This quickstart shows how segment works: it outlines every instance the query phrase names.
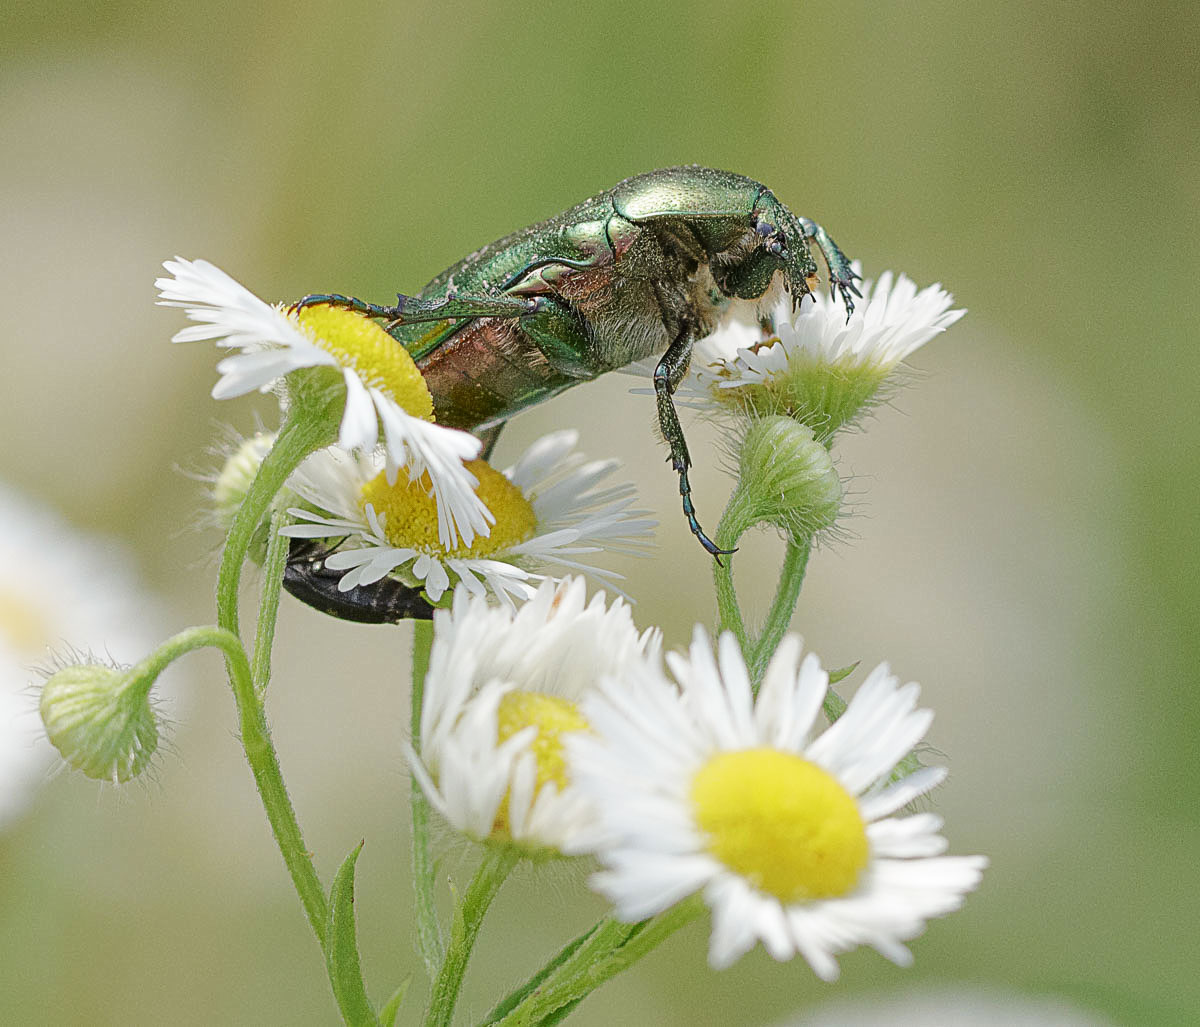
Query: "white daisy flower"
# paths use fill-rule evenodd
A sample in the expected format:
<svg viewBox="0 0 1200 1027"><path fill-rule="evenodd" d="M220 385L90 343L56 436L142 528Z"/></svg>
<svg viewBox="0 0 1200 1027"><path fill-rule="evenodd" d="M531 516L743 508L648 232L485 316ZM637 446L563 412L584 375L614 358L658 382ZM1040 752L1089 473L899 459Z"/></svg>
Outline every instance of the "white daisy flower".
<svg viewBox="0 0 1200 1027"><path fill-rule="evenodd" d="M689 372L677 393L676 404L705 410L726 409L763 414L788 414L808 425L822 441L855 420L880 397L880 387L899 364L921 346L959 320L967 311L950 308L954 298L937 284L921 290L906 276L887 271L875 282L862 282L864 297L848 320L841 302L815 292L794 311L786 293L763 318L760 304L735 301L717 330L694 345ZM650 364L634 364L627 370L648 375Z"/></svg>
<svg viewBox="0 0 1200 1027"><path fill-rule="evenodd" d="M883 1023L891 1027L927 1027L938 1024L960 1027L1117 1027L1117 1022L1096 1010L1083 1007L1074 1000L1058 995L1025 993L991 985L925 983L907 988L840 998L780 1021L775 1027L877 1027Z"/></svg>
<svg viewBox="0 0 1200 1027"><path fill-rule="evenodd" d="M408 352L377 324L348 310L318 305L294 312L266 303L208 261L177 258L162 265L173 276L156 279L161 305L181 307L195 324L176 333L172 342L213 340L218 347L242 351L218 362L220 377L211 394L219 400L274 389L291 371L327 366L340 374L347 394L337 444L347 451L372 452L382 439L388 481L395 481L399 467L404 467L410 480L426 479L437 502L440 537L444 545L467 544L488 533L491 516L475 495L475 480L463 464L479 454L482 443L469 433L432 424L432 398Z"/></svg>
<svg viewBox="0 0 1200 1027"><path fill-rule="evenodd" d="M615 460L588 462L573 452L579 433L568 430L550 434L535 442L517 462L501 474L480 460L467 465L478 481L478 495L496 519L488 538L447 549L431 526L431 502L422 489L411 483L387 484L377 459L327 450L310 457L290 480L289 487L318 510L294 509L289 512L301 522L282 529L290 537L346 539L324 562L329 569L345 572L337 587L343 591L376 582L390 574L423 589L433 604L458 582L473 594L492 593L506 603L531 596L544 575L529 568L550 565L588 573L611 588L620 575L595 566L583 559L605 550L639 554L648 548L655 522L633 507L635 493L631 483L609 486L601 484L619 465Z"/></svg>
<svg viewBox="0 0 1200 1027"><path fill-rule="evenodd" d="M623 675L630 663L658 652L657 632L637 633L627 604L617 599L608 607L601 592L588 603L582 578L543 583L519 610L496 606L462 588L456 590L452 611L438 610L434 616L434 642L424 689L419 757L409 752L413 771L434 808L457 830L476 840L518 845L527 851L564 850L591 825L592 810L570 786L562 749L564 736L588 729L577 703L604 674Z"/></svg>
<svg viewBox="0 0 1200 1027"><path fill-rule="evenodd" d="M731 635L722 635L716 661L707 635L698 627L689 653L667 656L678 690L654 664L644 661L622 679L609 678L580 706L594 733L568 739L569 769L576 786L596 804L600 833L593 847L605 867L592 882L614 904L619 918L633 922L655 915L699 890L714 915L709 960L716 969L728 966L759 941L779 961L800 953L826 981L837 977L836 954L866 943L902 966L912 958L903 942L919 935L928 919L957 910L987 864L983 857L945 857L940 817L928 812L900 818L892 815L944 779L943 768L924 768L894 783L890 773L925 735L933 714L916 708L918 685L900 686L884 664L870 673L841 718L818 735L813 728L827 691L828 676L811 653L802 660L800 639L786 637L772 660L756 702L740 650Z"/></svg>
<svg viewBox="0 0 1200 1027"><path fill-rule="evenodd" d="M39 721L36 689L44 677L39 670L63 661L67 652L89 652L132 664L158 642L159 626L147 611L161 607L161 602L145 592L131 573L129 556L116 540L79 535L52 511L0 486L0 634L0 829L29 805L37 787L58 759Z"/></svg>

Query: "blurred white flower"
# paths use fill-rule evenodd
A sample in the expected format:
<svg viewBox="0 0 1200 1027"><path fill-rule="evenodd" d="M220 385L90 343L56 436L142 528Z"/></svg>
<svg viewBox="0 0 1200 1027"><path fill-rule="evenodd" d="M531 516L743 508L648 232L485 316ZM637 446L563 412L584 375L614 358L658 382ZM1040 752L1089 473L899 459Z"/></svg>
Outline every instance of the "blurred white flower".
<svg viewBox="0 0 1200 1027"><path fill-rule="evenodd" d="M928 1027L932 1025L951 1025L955 1027L1116 1027L1115 1021L1079 1007L1063 997L1028 994L997 988L956 985L924 985L901 991L837 1000L780 1022L778 1027L875 1027L884 1023L890 1027Z"/></svg>
<svg viewBox="0 0 1200 1027"><path fill-rule="evenodd" d="M137 662L160 641L155 611L162 604L143 590L130 570L131 561L120 542L76 533L53 511L0 486L0 699L0 827L24 810L58 756L45 736L38 712L38 695L36 687L63 653L90 653L124 663Z"/></svg>

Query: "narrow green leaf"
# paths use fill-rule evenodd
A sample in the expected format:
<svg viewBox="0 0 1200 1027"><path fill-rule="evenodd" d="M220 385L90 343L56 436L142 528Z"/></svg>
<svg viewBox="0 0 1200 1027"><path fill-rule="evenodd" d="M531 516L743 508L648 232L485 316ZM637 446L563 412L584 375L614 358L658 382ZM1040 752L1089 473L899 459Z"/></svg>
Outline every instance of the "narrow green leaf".
<svg viewBox="0 0 1200 1027"><path fill-rule="evenodd" d="M393 994L381 1009L379 1015L381 1027L394 1027L396 1016L410 986L412 978L408 977L399 985Z"/></svg>
<svg viewBox="0 0 1200 1027"><path fill-rule="evenodd" d="M829 684L832 685L839 683L856 670L861 661L857 661L844 667L829 671Z"/></svg>
<svg viewBox="0 0 1200 1027"><path fill-rule="evenodd" d="M369 1001L362 978L356 939L356 929L354 911L354 877L356 861L364 843L360 844L349 854L337 872L331 889L325 939L325 949L328 974L339 1009L345 1022L353 1027L364 1025L378 1027L379 1022Z"/></svg>
<svg viewBox="0 0 1200 1027"><path fill-rule="evenodd" d="M547 963L529 979L499 1002L482 1022L484 1026L498 1022L519 1004L555 970L576 952L583 943L594 934L600 925L596 924L566 945Z"/></svg>

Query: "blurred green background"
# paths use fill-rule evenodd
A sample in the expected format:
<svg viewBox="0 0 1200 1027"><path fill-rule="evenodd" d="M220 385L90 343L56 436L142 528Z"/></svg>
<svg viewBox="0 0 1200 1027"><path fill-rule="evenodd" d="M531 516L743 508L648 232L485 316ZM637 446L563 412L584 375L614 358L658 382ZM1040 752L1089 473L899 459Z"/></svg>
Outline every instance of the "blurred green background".
<svg viewBox="0 0 1200 1027"><path fill-rule="evenodd" d="M174 254L211 259L268 299L335 290L386 302L483 243L645 169L695 161L761 179L797 212L819 219L872 276L888 266L949 288L970 316L913 358L924 378L837 452L856 496L853 539L818 552L794 625L829 665L889 659L939 713L931 738L953 770L935 799L954 853L989 853L994 865L961 915L932 925L906 972L865 951L844 958L841 983L822 985L799 960L779 966L758 950L721 975L706 970L703 927L684 932L579 1009L577 1024L762 1024L836 997L923 982L981 983L1065 996L1120 1023L1194 1022L1199 1008L1196 768L1200 493L1196 284L1200 263L1198 8L1187 3L1075 4L381 3L227 5L199 0L186 4L8 2L0 12L0 295L4 298L0 478L60 508L78 527L124 538L146 580L164 595L168 629L210 620L216 535L196 528L204 489L179 469L205 469L218 422L249 431L274 403L213 403L214 350L167 344L182 317L152 304L158 263ZM0 1023L331 1023L337 1018L320 959L259 809L216 656L192 657L185 703L157 783L117 794L62 774L0 839ZM374 998L414 973L413 1012L425 994L409 922L404 736L408 631L340 625L285 599L271 709L277 744L308 841L325 876L362 837L358 894L365 973ZM619 376L574 390L516 420L500 444L501 463L547 429L576 424L588 455L620 455L662 523L655 559L624 562L640 625L661 624L672 646L713 616L708 562L684 529L647 400ZM481 938L460 1012L464 1021L602 910L564 870L551 881L522 872L506 888ZM714 526L726 493L711 429L692 426L700 514ZM770 575L780 549L765 535L737 557L743 588ZM471 855L447 843L447 866L463 870Z"/></svg>

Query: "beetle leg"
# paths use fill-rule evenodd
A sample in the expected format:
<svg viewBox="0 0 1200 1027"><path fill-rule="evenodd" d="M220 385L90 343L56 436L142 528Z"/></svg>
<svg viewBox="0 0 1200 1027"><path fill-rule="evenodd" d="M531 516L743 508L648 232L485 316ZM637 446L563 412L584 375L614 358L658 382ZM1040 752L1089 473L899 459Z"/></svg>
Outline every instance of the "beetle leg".
<svg viewBox="0 0 1200 1027"><path fill-rule="evenodd" d="M850 294L861 298L861 294L854 281L863 277L852 269L849 261L829 235L821 226L808 218L798 217L797 219L806 237L816 243L822 254L830 277L830 290L832 298L835 287L840 293L847 312L847 322L854 310L854 304Z"/></svg>
<svg viewBox="0 0 1200 1027"><path fill-rule="evenodd" d="M385 317L390 309L355 298L337 294L309 294L290 306L290 310L296 311L310 306L325 305L347 309L365 316L373 318Z"/></svg>
<svg viewBox="0 0 1200 1027"><path fill-rule="evenodd" d="M453 290L437 297L416 297L398 294L395 306L383 306L336 294L317 294L306 296L293 306L293 310L319 304L327 304L351 310L368 317L385 319L390 325L482 317L506 317L511 318L531 316L544 310L545 302L541 297L479 296L459 296Z"/></svg>
<svg viewBox="0 0 1200 1027"><path fill-rule="evenodd" d="M705 550L719 560L720 555L728 555L735 550L723 550L710 540L699 524L692 501L688 470L691 465L691 460L673 401L672 395L687 371L690 360L693 340L691 326L684 324L655 368L653 379L656 397L659 427L670 448L672 467L678 474L683 511L691 530Z"/></svg>

